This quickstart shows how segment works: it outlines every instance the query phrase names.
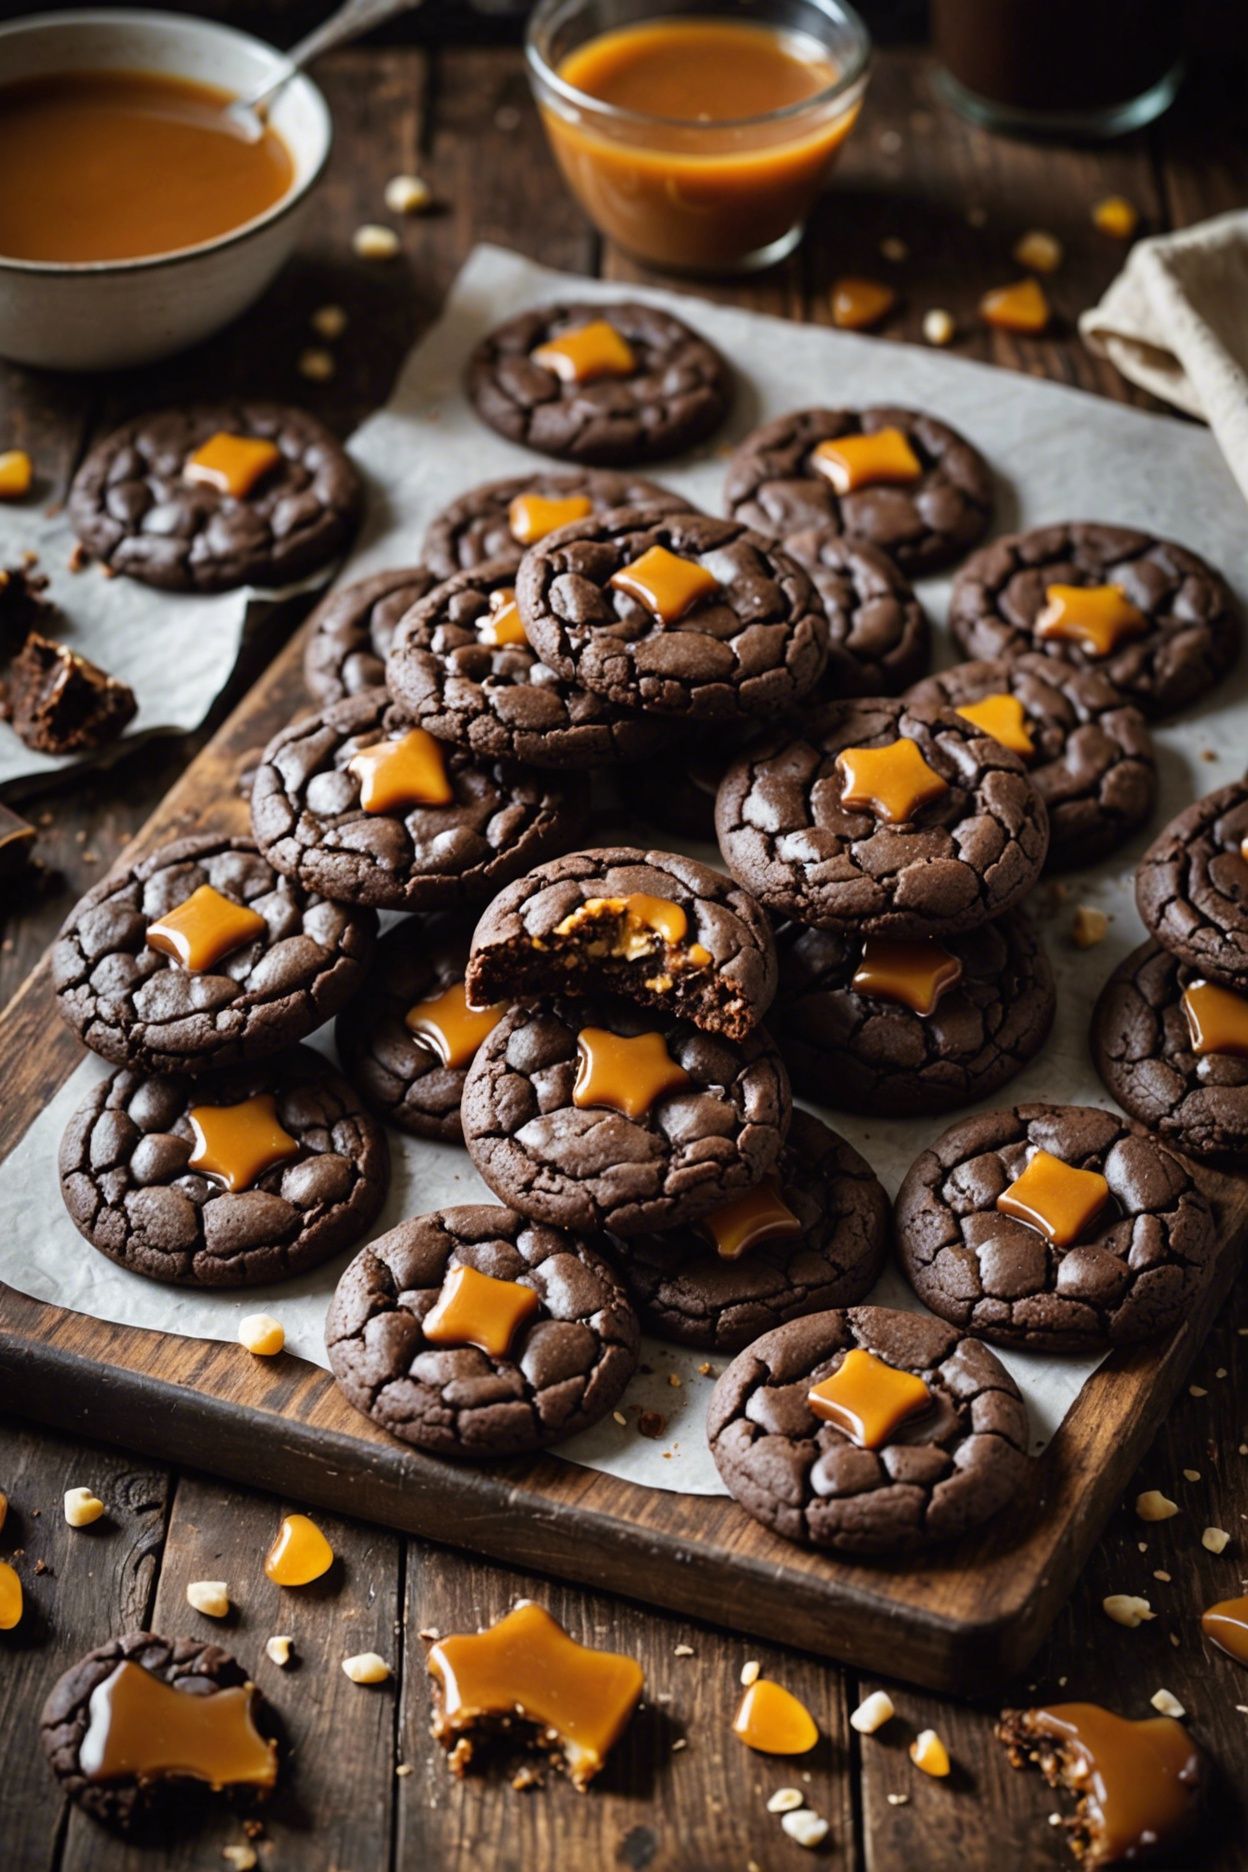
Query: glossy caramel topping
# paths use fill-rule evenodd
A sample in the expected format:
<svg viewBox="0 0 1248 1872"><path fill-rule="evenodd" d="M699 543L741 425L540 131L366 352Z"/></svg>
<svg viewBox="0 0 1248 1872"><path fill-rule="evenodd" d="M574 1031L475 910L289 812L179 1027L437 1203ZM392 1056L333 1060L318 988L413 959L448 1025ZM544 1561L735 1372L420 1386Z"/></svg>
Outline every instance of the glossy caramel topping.
<svg viewBox="0 0 1248 1872"><path fill-rule="evenodd" d="M802 1224L784 1200L777 1179L769 1176L753 1188L729 1200L702 1218L697 1225L723 1260L734 1260L764 1243L796 1239L803 1234Z"/></svg>
<svg viewBox="0 0 1248 1872"><path fill-rule="evenodd" d="M300 1587L324 1576L333 1564L334 1554L329 1542L317 1525L306 1515L295 1513L284 1517L278 1532L265 1557L264 1572L270 1580L284 1587Z"/></svg>
<svg viewBox="0 0 1248 1872"><path fill-rule="evenodd" d="M261 1094L234 1105L219 1107L203 1105L191 1109L188 1114L195 1144L187 1166L219 1181L232 1193L252 1187L268 1168L299 1155L300 1143L283 1128L276 1114L276 1097L272 1094Z"/></svg>
<svg viewBox="0 0 1248 1872"><path fill-rule="evenodd" d="M518 1330L539 1311L540 1297L532 1287L487 1275L467 1265L457 1265L448 1270L435 1305L424 1318L422 1329L426 1340L437 1345L461 1346L470 1345L495 1358L506 1358Z"/></svg>
<svg viewBox="0 0 1248 1872"><path fill-rule="evenodd" d="M379 814L402 812L416 805L445 805L453 802L454 792L447 775L442 747L427 731L414 727L400 738L383 741L362 749L348 761L348 770L360 781L360 804L364 811Z"/></svg>
<svg viewBox="0 0 1248 1872"><path fill-rule="evenodd" d="M1184 990L1181 999L1191 1038L1192 1048L1196 1055L1222 1054L1248 1058L1248 997L1203 980L1197 980Z"/></svg>
<svg viewBox="0 0 1248 1872"><path fill-rule="evenodd" d="M23 1610L23 1592L20 1577L9 1562L0 1560L0 1631L13 1630L21 1621Z"/></svg>
<svg viewBox="0 0 1248 1872"><path fill-rule="evenodd" d="M282 460L281 450L269 439L235 435L221 431L213 434L188 457L183 470L184 480L206 484L234 499L245 499L253 490Z"/></svg>
<svg viewBox="0 0 1248 1872"><path fill-rule="evenodd" d="M636 561L614 573L608 584L637 600L662 624L672 624L719 590L719 583L712 573L698 563L678 556L659 544L645 551Z"/></svg>
<svg viewBox="0 0 1248 1872"><path fill-rule="evenodd" d="M267 925L263 915L231 900L205 883L178 906L149 925L146 937L147 946L171 957L191 972L208 969L238 948L266 934Z"/></svg>
<svg viewBox="0 0 1248 1872"><path fill-rule="evenodd" d="M997 692L955 709L957 714L1024 759L1029 759L1035 755L1035 744L1027 726L1028 718L1021 702L1012 694Z"/></svg>
<svg viewBox="0 0 1248 1872"><path fill-rule="evenodd" d="M635 893L622 897L589 897L556 926L555 936L565 940L589 933L589 954L611 955L633 960L654 954L661 946L676 950L684 941L689 927L685 909L671 900L643 893ZM704 963L710 960L709 953L696 944Z"/></svg>
<svg viewBox="0 0 1248 1872"><path fill-rule="evenodd" d="M622 334L604 318L588 323L540 345L530 354L533 363L551 372L565 383L585 383L607 376L627 376L635 373L637 363L633 350Z"/></svg>
<svg viewBox="0 0 1248 1872"><path fill-rule="evenodd" d="M578 1062L572 1101L577 1109L605 1106L633 1119L646 1115L658 1099L689 1084L689 1074L670 1057L663 1034L649 1031L633 1037L621 1036L607 1029L587 1027L577 1035Z"/></svg>
<svg viewBox="0 0 1248 1872"><path fill-rule="evenodd" d="M904 1005L923 1017L931 1015L943 993L962 978L963 968L960 960L931 940L904 940L869 936L864 941L860 960L851 981L852 989L862 995Z"/></svg>
<svg viewBox="0 0 1248 1872"><path fill-rule="evenodd" d="M565 497L548 497L533 493L519 495L513 498L508 507L508 526L513 537L520 545L529 546L535 544L557 529L589 516L594 510L590 496L573 494Z"/></svg>
<svg viewBox="0 0 1248 1872"><path fill-rule="evenodd" d="M435 1733L441 1738L495 1717L519 1717L553 1733L562 1745L572 1780L582 1787L600 1770L640 1699L644 1685L642 1668L630 1657L581 1646L539 1605L524 1600L488 1630L473 1634L454 1634L438 1641L429 1652L427 1667L441 1689L441 1706L435 1717Z"/></svg>
<svg viewBox="0 0 1248 1872"><path fill-rule="evenodd" d="M796 1755L808 1752L819 1740L818 1726L806 1706L788 1690L773 1680L759 1677L746 1690L738 1706L732 1725L733 1733L750 1748L760 1752L778 1755Z"/></svg>
<svg viewBox="0 0 1248 1872"><path fill-rule="evenodd" d="M501 1018L505 1006L502 1002L480 1010L468 1005L465 985L462 980L410 1007L404 1017L405 1026L419 1042L435 1053L443 1066L452 1070L463 1070L470 1064L481 1044Z"/></svg>
<svg viewBox="0 0 1248 1872"><path fill-rule="evenodd" d="M1203 1780L1201 1752L1178 1720L1164 1715L1133 1722L1093 1703L1071 1703L1030 1710L1028 1728L1038 1735L1054 1739L1071 1758L1071 1782L1085 1798L1098 1854L1086 1863L1104 1865L1146 1858L1152 1863L1169 1842L1188 1828Z"/></svg>
<svg viewBox="0 0 1248 1872"><path fill-rule="evenodd" d="M830 481L837 495L846 495L866 486L911 484L922 476L923 466L905 433L897 427L885 427L870 433L848 435L820 442L810 455L810 468Z"/></svg>
<svg viewBox="0 0 1248 1872"><path fill-rule="evenodd" d="M492 647L499 647L519 644L527 642L513 587L502 587L490 593L488 610L478 622L477 633L482 642Z"/></svg>
<svg viewBox="0 0 1248 1872"><path fill-rule="evenodd" d="M203 1694L176 1688L127 1658L90 1694L88 1724L80 1746L80 1768L90 1782L133 1779L146 1782L171 1777L193 1778L217 1788L241 1785L271 1789L277 1778L276 1748L257 1731L252 1714L254 1687L241 1684Z"/></svg>
<svg viewBox="0 0 1248 1872"><path fill-rule="evenodd" d="M1149 621L1116 585L1084 586L1052 584L1045 587L1046 603L1035 620L1034 633L1038 639L1075 642L1089 656L1099 657L1111 654L1120 644L1145 632Z"/></svg>
<svg viewBox="0 0 1248 1872"><path fill-rule="evenodd" d="M1202 1614L1201 1627L1203 1634L1216 1646L1237 1662L1248 1665L1248 1595L1215 1603Z"/></svg>
<svg viewBox="0 0 1248 1872"><path fill-rule="evenodd" d="M836 763L842 775L841 802L850 809L871 811L888 824L902 823L912 818L924 805L948 792L948 783L932 769L914 741L903 737L881 748L849 748L838 754Z"/></svg>
<svg viewBox="0 0 1248 1872"><path fill-rule="evenodd" d="M980 314L987 323L995 328L1026 335L1039 334L1048 325L1051 314L1047 299L1038 281L1030 277L1009 286L995 289L983 295L979 306Z"/></svg>
<svg viewBox="0 0 1248 1872"><path fill-rule="evenodd" d="M832 323L840 329L857 330L869 329L882 321L896 304L897 294L891 286L869 278L843 277L835 282L832 291Z"/></svg>
<svg viewBox="0 0 1248 1872"><path fill-rule="evenodd" d="M1109 1185L1101 1173L1074 1168L1042 1148L1034 1153L1023 1172L997 1198L995 1208L1039 1231L1052 1245L1064 1248L1075 1244L1101 1213L1109 1200Z"/></svg>
<svg viewBox="0 0 1248 1872"><path fill-rule="evenodd" d="M859 1447L875 1449L883 1447L903 1423L931 1406L933 1396L924 1381L911 1372L899 1370L863 1348L851 1348L833 1374L812 1387L807 1394L808 1405L817 1417L834 1425Z"/></svg>

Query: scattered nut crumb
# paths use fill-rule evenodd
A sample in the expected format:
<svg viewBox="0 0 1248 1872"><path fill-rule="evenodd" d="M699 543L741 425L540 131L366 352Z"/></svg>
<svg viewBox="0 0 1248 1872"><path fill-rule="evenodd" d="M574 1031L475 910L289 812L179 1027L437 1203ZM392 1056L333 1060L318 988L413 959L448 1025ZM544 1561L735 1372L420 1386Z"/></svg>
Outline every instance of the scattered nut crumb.
<svg viewBox="0 0 1248 1872"><path fill-rule="evenodd" d="M1156 1616L1146 1598L1135 1595L1123 1594L1111 1594L1102 1601L1103 1610L1111 1620L1125 1627L1133 1629Z"/></svg>
<svg viewBox="0 0 1248 1872"><path fill-rule="evenodd" d="M1162 1714L1177 1719L1182 1719L1186 1714L1184 1706L1167 1689L1159 1688L1150 1699L1151 1706Z"/></svg>
<svg viewBox="0 0 1248 1872"><path fill-rule="evenodd" d="M1139 215L1131 202L1121 195L1103 198L1092 207L1092 221L1099 231L1119 240L1128 240L1133 236L1138 225Z"/></svg>
<svg viewBox="0 0 1248 1872"><path fill-rule="evenodd" d="M388 1680L391 1675L390 1666L375 1652L367 1652L342 1659L342 1670L354 1684L375 1685Z"/></svg>
<svg viewBox="0 0 1248 1872"><path fill-rule="evenodd" d="M951 1766L947 1750L936 1732L930 1728L922 1731L910 1745L909 1754L914 1764L930 1777L943 1778L949 1774Z"/></svg>
<svg viewBox="0 0 1248 1872"><path fill-rule="evenodd" d="M384 190L384 199L387 209L393 213L407 215L424 213L432 203L432 191L423 179L415 175L401 174L390 179Z"/></svg>
<svg viewBox="0 0 1248 1872"><path fill-rule="evenodd" d="M1048 273L1056 271L1063 259L1063 248L1061 242L1050 233L1039 229L1027 231L1016 243L1012 251L1013 257L1019 265L1030 271Z"/></svg>
<svg viewBox="0 0 1248 1872"><path fill-rule="evenodd" d="M257 1865L257 1855L253 1846L248 1843L227 1845L221 1849L221 1857L237 1872L252 1872Z"/></svg>
<svg viewBox="0 0 1248 1872"><path fill-rule="evenodd" d="M522 1792L534 1787L540 1787L544 1785L542 1774L539 1768L532 1764L524 1764L516 1770L511 1779L510 1785L513 1791Z"/></svg>
<svg viewBox="0 0 1248 1872"><path fill-rule="evenodd" d="M804 1797L799 1789L792 1787L781 1787L773 1792L766 1803L767 1811L771 1813L783 1813L795 1811L804 1806Z"/></svg>
<svg viewBox="0 0 1248 1872"><path fill-rule="evenodd" d="M438 1628L427 1626L419 1629L417 1634L420 1639L427 1642L435 1642L440 1636L440 1632Z"/></svg>
<svg viewBox="0 0 1248 1872"><path fill-rule="evenodd" d="M293 1654L293 1638L289 1635L273 1635L268 1638L265 1645L266 1654L273 1663L283 1668L289 1665Z"/></svg>
<svg viewBox="0 0 1248 1872"><path fill-rule="evenodd" d="M987 224L988 218L987 210L981 205L973 205L966 210L966 220L968 225L974 228L982 228Z"/></svg>
<svg viewBox="0 0 1248 1872"><path fill-rule="evenodd" d="M880 241L879 248L882 257L891 262L899 264L904 262L909 256L909 247L905 241L895 236L887 236Z"/></svg>
<svg viewBox="0 0 1248 1872"><path fill-rule="evenodd" d="M695 1655L693 1647L687 1644L679 1643L674 1648L673 1655L680 1657L686 1657Z"/></svg>
<svg viewBox="0 0 1248 1872"><path fill-rule="evenodd" d="M83 1528L96 1522L107 1512L104 1504L89 1488L79 1486L65 1492L63 1502L64 1519L71 1528Z"/></svg>
<svg viewBox="0 0 1248 1872"><path fill-rule="evenodd" d="M1171 1518L1179 1513L1178 1505L1157 1489L1141 1492L1135 1500L1135 1511L1138 1517L1147 1522L1158 1522Z"/></svg>
<svg viewBox="0 0 1248 1872"><path fill-rule="evenodd" d="M1152 1576L1161 1583L1172 1583L1172 1578L1171 1573L1163 1569L1155 1569Z"/></svg>
<svg viewBox="0 0 1248 1872"><path fill-rule="evenodd" d="M622 1412L617 1409L612 1412L613 1420L621 1426L627 1427L627 1419Z"/></svg>
<svg viewBox="0 0 1248 1872"><path fill-rule="evenodd" d="M851 1714L849 1719L852 1727L861 1734L873 1734L895 1715L895 1707L890 1697L882 1690L876 1690L868 1695Z"/></svg>
<svg viewBox="0 0 1248 1872"><path fill-rule="evenodd" d="M760 1675L761 1669L760 1663L756 1660L749 1660L742 1667L739 1678L741 1685L747 1687L756 1682Z"/></svg>
<svg viewBox="0 0 1248 1872"><path fill-rule="evenodd" d="M193 1609L210 1618L225 1618L231 1609L226 1581L201 1580L188 1583L186 1590L186 1600Z"/></svg>
<svg viewBox="0 0 1248 1872"><path fill-rule="evenodd" d="M698 1375L707 1376L713 1375L715 1369L709 1361L703 1361L697 1366Z"/></svg>
<svg viewBox="0 0 1248 1872"><path fill-rule="evenodd" d="M956 325L952 314L942 308L932 308L925 313L922 323L922 335L925 341L935 346L942 347L952 342L956 332Z"/></svg>
<svg viewBox="0 0 1248 1872"><path fill-rule="evenodd" d="M1076 947L1082 950L1095 946L1104 940L1109 928L1109 916L1098 908L1081 904L1076 909L1071 928L1071 937Z"/></svg>
<svg viewBox="0 0 1248 1872"><path fill-rule="evenodd" d="M308 347L301 351L297 360L297 367L299 374L310 381L319 382L328 382L336 373L336 364L332 354L328 350L318 347Z"/></svg>
<svg viewBox="0 0 1248 1872"><path fill-rule="evenodd" d="M880 132L877 140L880 151L887 155L894 155L901 151L903 144L903 140L899 132L894 129L886 129Z"/></svg>
<svg viewBox="0 0 1248 1872"><path fill-rule="evenodd" d="M808 1809L800 1808L793 1811L782 1813L781 1826L787 1835L803 1847L813 1850L822 1844L829 1831L828 1822Z"/></svg>
<svg viewBox="0 0 1248 1872"><path fill-rule="evenodd" d="M1189 1396L1199 1399L1208 1396L1207 1388L1194 1384L1189 1387Z"/></svg>
<svg viewBox="0 0 1248 1872"><path fill-rule="evenodd" d="M396 1777L401 1778L407 1778L414 1772L412 1764L404 1762L396 1765L395 1772Z"/></svg>
<svg viewBox="0 0 1248 1872"><path fill-rule="evenodd" d="M352 239L353 249L358 257L372 261L389 260L399 252L399 239L394 230L379 224L364 224L356 229Z"/></svg>
<svg viewBox="0 0 1248 1872"><path fill-rule="evenodd" d="M1202 1546L1207 1550L1215 1554L1221 1554L1229 1544L1231 1537L1228 1531L1214 1526L1204 1528L1201 1538Z"/></svg>
<svg viewBox="0 0 1248 1872"><path fill-rule="evenodd" d="M274 1356L284 1350L285 1340L284 1325L275 1317L266 1313L248 1314L240 1319L238 1329L238 1342L249 1352L257 1356L266 1357Z"/></svg>
<svg viewBox="0 0 1248 1872"><path fill-rule="evenodd" d="M671 1748L672 1753L683 1751L688 1747L688 1743L687 1738L681 1737L673 1741Z"/></svg>
<svg viewBox="0 0 1248 1872"><path fill-rule="evenodd" d="M909 1804L910 1798L908 1794L902 1793L888 1793L885 1798L888 1804L892 1806L898 1806Z"/></svg>
<svg viewBox="0 0 1248 1872"><path fill-rule="evenodd" d="M1185 1480L1189 1482L1198 1482L1200 1479L1201 1472L1195 1469L1185 1468L1181 1472Z"/></svg>
<svg viewBox="0 0 1248 1872"><path fill-rule="evenodd" d="M336 304L327 304L315 310L311 316L310 323L317 335L328 342L332 342L341 337L346 330L349 322L348 315L344 308Z"/></svg>
<svg viewBox="0 0 1248 1872"><path fill-rule="evenodd" d="M674 1372L669 1372L667 1382L670 1387L677 1388L681 1388L683 1382L680 1376Z"/></svg>

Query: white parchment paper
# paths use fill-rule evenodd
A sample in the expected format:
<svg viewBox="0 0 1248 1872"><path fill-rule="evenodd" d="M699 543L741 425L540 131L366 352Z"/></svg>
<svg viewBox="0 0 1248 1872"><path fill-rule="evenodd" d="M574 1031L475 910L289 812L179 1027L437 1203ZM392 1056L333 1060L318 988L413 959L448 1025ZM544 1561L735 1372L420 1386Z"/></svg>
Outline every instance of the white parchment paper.
<svg viewBox="0 0 1248 1872"><path fill-rule="evenodd" d="M1125 409L1083 393L946 356L658 293L642 294L678 309L732 358L742 381L732 425L714 448L664 471L661 478L702 505L718 507L725 450L759 420L806 403L887 400L924 406L962 429L983 450L998 475L998 531L1072 517L1140 525L1174 537L1212 558L1245 598L1246 510L1216 445L1205 429ZM462 271L439 322L409 357L390 405L358 430L351 449L375 491L366 526L344 578L418 560L423 529L441 505L475 482L524 470L533 458L480 426L461 397L458 379L469 348L492 324L532 303L560 295L618 299L619 288L549 272L497 248L481 247ZM26 1294L107 1320L203 1338L232 1340L241 1313L268 1309L283 1318L291 1352L325 1365L322 1331L326 1304L348 1255L303 1279L236 1296L165 1289L120 1269L84 1244L62 1211L55 1156L64 1125L103 1064L88 1058L0 1169L0 1278ZM1106 864L1063 879L1064 898L1043 885L1032 897L1058 977L1058 1019L1047 1048L1010 1088L1010 1098L1111 1104L1087 1057L1091 1007L1108 972L1142 937L1130 890L1135 863L1151 834L1146 831ZM710 1385L725 1361L647 1341L621 1413L559 1449L567 1457L648 1485L710 1494L723 1492L705 1445L703 1422ZM1163 785L1154 829L1193 797L1241 774L1248 759L1247 667L1199 707L1157 731ZM463 1151L392 1134L394 1182L377 1235L407 1214L488 1196ZM1099 1360L1002 1353L1028 1400L1035 1450L1043 1449ZM891 1194L916 1154L945 1127L940 1120L868 1120L823 1113L874 1165ZM1100 906L1113 918L1108 939L1093 951L1074 951L1067 931L1076 903ZM949 581L928 579L919 589L938 624L939 662L956 660L940 628ZM872 1298L888 1304L915 1305L904 1279L890 1269ZM640 1412L659 1412L665 1429L653 1440L637 1432Z"/></svg>

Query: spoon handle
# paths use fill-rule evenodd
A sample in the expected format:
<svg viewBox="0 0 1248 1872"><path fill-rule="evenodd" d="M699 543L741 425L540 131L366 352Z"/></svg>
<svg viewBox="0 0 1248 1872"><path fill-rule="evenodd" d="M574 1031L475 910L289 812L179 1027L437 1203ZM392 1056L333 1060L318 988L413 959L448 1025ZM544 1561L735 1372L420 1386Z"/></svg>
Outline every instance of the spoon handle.
<svg viewBox="0 0 1248 1872"><path fill-rule="evenodd" d="M298 42L286 55L287 69L255 91L236 100L234 108L253 111L285 84L293 74L324 52L358 37L399 13L413 9L421 4L421 0L346 0L330 16Z"/></svg>

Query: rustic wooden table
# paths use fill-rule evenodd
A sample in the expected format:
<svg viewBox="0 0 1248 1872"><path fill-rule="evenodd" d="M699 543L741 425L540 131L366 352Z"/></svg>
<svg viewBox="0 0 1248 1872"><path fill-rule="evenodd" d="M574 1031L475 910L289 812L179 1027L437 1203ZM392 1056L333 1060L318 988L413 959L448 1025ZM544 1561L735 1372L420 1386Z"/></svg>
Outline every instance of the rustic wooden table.
<svg viewBox="0 0 1248 1872"><path fill-rule="evenodd" d="M992 1711L893 1686L899 1718L876 1738L857 1738L847 1719L870 1683L804 1657L328 1516L319 1517L341 1561L325 1587L284 1595L276 1622L259 1563L286 1503L10 1422L0 1435L0 1482L11 1502L0 1548L24 1550L29 1612L18 1630L0 1638L0 1862L18 1872L210 1867L245 1837L238 1819L214 1817L152 1856L125 1847L66 1809L43 1765L34 1725L47 1686L69 1661L112 1631L145 1623L170 1633L206 1626L184 1606L189 1579L225 1576L242 1606L224 1637L250 1658L275 1627L295 1633L300 1664L283 1683L295 1774L264 1818L259 1865L322 1872L471 1865L493 1872L605 1866L771 1871L803 1860L764 1805L772 1789L794 1782L831 1825L822 1859L849 1868L971 1872L1071 1864L1048 1816L1059 1804L1034 1777L1013 1774L991 1736ZM474 240L495 239L552 264L627 281L639 270L597 240L563 190L542 143L517 51L488 45L425 52L413 46L348 50L320 69L338 124L336 153L306 248L260 308L209 348L157 371L92 383L7 371L0 379L0 444L30 449L51 500L61 495L89 439L134 408L225 386L309 403L345 433L378 402ZM1248 154L1232 73L1213 70L1154 132L1102 151L1008 143L973 131L940 105L922 52L881 54L863 119L804 247L776 274L723 288L723 296L802 319L827 320L830 281L844 271L896 276L905 298L886 335L918 340L924 310L943 305L959 319L959 352L1143 402L1081 348L1073 324L1121 265L1122 250L1090 227L1089 204L1110 191L1127 194L1152 230L1183 224L1248 201ZM1248 1406L1242 1372L1248 1301L1243 1291L1220 1324L1019 1696L1096 1697L1138 1717L1161 1686L1176 1694L1221 1769L1219 1797L1194 1864L1242 1868L1248 1827L1248 1674L1200 1643L1195 1615L1248 1572ZM521 1796L495 1775L456 1785L427 1735L428 1703L418 1630L473 1628L527 1593L540 1597L579 1636L635 1653L647 1670L648 1706L588 1798L559 1782ZM164 742L79 788L25 803L39 827L40 872L0 898L0 1002L13 992L78 894L99 876L190 758L195 742ZM826 1739L798 1765L745 1755L726 1731L741 1667L750 1656L808 1700ZM1046 227L1064 241L1066 261L1051 283L1059 319L1043 341L1008 340L976 325L978 294L1017 273L1009 249L1027 227ZM402 227L403 258L383 268L351 258L350 231L380 217L385 178L415 168L433 183L439 212ZM333 382L313 388L295 370L311 309L333 299L352 316ZM378 1691L354 1688L337 1667L343 1654L375 1648L395 1662L395 1681ZM946 1783L913 1770L905 1746L928 1725L943 1736L957 1765ZM85 1482L110 1505L108 1519L74 1534L59 1512L63 1490ZM1122 1590L1147 1594L1158 1616L1133 1632L1109 1622L1100 1601ZM1160 1487L1181 1505L1178 1518L1145 1526L1129 1506L1142 1487ZM1230 1530L1233 1545L1217 1560L1199 1542L1208 1523ZM906 242L908 259L889 265L878 249L888 235Z"/></svg>

